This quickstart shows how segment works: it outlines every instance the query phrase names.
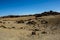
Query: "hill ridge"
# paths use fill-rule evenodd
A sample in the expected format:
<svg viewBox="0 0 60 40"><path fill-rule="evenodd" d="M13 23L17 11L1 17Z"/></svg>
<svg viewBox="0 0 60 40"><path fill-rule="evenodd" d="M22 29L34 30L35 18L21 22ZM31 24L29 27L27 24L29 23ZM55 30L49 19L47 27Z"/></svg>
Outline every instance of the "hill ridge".
<svg viewBox="0 0 60 40"><path fill-rule="evenodd" d="M39 17L44 16L55 15L60 15L60 12L48 11L49 12L38 13L39 14L27 15L14 15L2 16L0 18L10 18L19 17L23 17L32 16Z"/></svg>

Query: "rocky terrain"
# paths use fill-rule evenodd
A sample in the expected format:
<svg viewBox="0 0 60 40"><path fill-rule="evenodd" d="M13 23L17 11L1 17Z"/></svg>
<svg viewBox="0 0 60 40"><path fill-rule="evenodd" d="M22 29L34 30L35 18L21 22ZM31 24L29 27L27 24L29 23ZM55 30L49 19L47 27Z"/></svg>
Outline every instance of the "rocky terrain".
<svg viewBox="0 0 60 40"><path fill-rule="evenodd" d="M18 15L16 16L12 15L0 17L0 40L60 40L60 13L58 12L48 11L50 12L44 12L40 14L29 15L19 16Z"/></svg>

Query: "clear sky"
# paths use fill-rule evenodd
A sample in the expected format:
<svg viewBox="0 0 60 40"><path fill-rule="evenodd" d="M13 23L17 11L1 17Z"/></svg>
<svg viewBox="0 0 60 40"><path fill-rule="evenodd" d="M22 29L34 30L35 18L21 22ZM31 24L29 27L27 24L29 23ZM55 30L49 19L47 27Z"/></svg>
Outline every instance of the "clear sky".
<svg viewBox="0 0 60 40"><path fill-rule="evenodd" d="M51 10L56 11L60 11L60 0L0 0L0 16L7 15L21 15L30 14L41 13L42 12Z"/></svg>

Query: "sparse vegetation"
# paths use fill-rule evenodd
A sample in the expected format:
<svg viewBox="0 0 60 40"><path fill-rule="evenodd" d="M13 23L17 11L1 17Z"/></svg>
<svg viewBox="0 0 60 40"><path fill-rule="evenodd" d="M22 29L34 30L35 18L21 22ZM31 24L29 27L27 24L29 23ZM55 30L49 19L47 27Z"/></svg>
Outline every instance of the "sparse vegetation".
<svg viewBox="0 0 60 40"><path fill-rule="evenodd" d="M16 27L11 27L14 28Z"/></svg>
<svg viewBox="0 0 60 40"><path fill-rule="evenodd" d="M47 32L43 31L42 34L47 34Z"/></svg>
<svg viewBox="0 0 60 40"><path fill-rule="evenodd" d="M34 31L39 31L39 29L35 29Z"/></svg>
<svg viewBox="0 0 60 40"><path fill-rule="evenodd" d="M3 25L0 26L0 27L5 28L7 28Z"/></svg>
<svg viewBox="0 0 60 40"><path fill-rule="evenodd" d="M20 29L23 29L23 27L20 27Z"/></svg>
<svg viewBox="0 0 60 40"><path fill-rule="evenodd" d="M35 14L35 17L47 16L52 15L60 15L60 13L58 12L54 12L51 10L48 12L44 12L40 14Z"/></svg>
<svg viewBox="0 0 60 40"><path fill-rule="evenodd" d="M24 21L22 20L20 20L15 22L19 23L24 23Z"/></svg>
<svg viewBox="0 0 60 40"><path fill-rule="evenodd" d="M49 23L45 20L41 20L41 24L46 24Z"/></svg>
<svg viewBox="0 0 60 40"><path fill-rule="evenodd" d="M36 32L34 31L33 30L32 35L36 35Z"/></svg>
<svg viewBox="0 0 60 40"><path fill-rule="evenodd" d="M30 21L26 24L33 25L37 24L36 23L35 21Z"/></svg>

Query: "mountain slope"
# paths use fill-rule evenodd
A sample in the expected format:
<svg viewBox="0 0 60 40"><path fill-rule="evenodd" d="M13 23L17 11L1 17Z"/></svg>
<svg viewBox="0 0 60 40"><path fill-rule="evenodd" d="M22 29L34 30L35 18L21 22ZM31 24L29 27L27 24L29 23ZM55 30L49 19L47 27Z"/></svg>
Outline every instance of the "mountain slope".
<svg viewBox="0 0 60 40"><path fill-rule="evenodd" d="M45 12L39 15L35 14L36 15L32 15L28 16L30 15L26 16L20 16L16 17L16 16L11 17L9 16L5 17L4 15L4 17L0 17L0 40L60 40L60 13L56 12L49 11L51 12Z"/></svg>

